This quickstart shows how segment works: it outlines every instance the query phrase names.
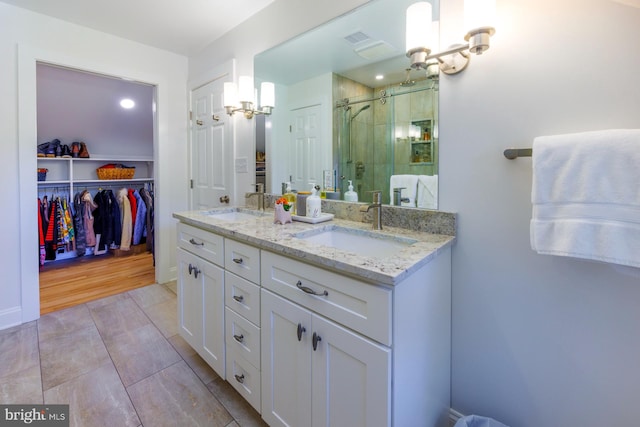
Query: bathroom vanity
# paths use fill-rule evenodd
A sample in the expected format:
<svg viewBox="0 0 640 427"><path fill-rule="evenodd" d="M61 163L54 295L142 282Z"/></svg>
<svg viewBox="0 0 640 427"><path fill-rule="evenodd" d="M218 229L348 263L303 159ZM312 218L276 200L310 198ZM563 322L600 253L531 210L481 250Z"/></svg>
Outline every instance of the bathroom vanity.
<svg viewBox="0 0 640 427"><path fill-rule="evenodd" d="M257 212L228 208L173 214L178 221L178 292L180 333L190 345L258 411L270 426L447 426L450 405L451 247L454 236L424 233L396 228L373 232L369 224L336 219L324 224L291 223L283 225L273 223L273 213L262 216Z"/></svg>

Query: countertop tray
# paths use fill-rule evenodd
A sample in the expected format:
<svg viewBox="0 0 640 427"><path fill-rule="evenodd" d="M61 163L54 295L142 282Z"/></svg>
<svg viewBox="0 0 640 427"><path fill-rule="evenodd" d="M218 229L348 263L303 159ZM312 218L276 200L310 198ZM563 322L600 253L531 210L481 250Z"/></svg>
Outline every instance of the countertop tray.
<svg viewBox="0 0 640 427"><path fill-rule="evenodd" d="M292 215L292 220L297 221L314 224L318 223L332 220L334 218L334 214L328 213L321 213L319 217L312 217L304 216Z"/></svg>

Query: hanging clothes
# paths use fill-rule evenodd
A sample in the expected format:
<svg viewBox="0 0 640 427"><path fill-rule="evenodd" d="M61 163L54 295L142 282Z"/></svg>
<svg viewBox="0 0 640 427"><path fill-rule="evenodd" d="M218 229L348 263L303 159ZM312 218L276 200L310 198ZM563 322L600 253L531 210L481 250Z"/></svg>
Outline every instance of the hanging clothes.
<svg viewBox="0 0 640 427"><path fill-rule="evenodd" d="M126 251L130 250L132 234L132 218L131 205L128 196L128 189L124 188L118 191L117 196L121 217L121 238L120 249Z"/></svg>
<svg viewBox="0 0 640 427"><path fill-rule="evenodd" d="M49 219L47 229L45 236L45 244L46 260L55 260L57 247L58 237L57 205L55 200L52 200L50 204L49 215Z"/></svg>
<svg viewBox="0 0 640 427"><path fill-rule="evenodd" d="M121 244L122 234L122 222L120 210L118 201L116 197L111 189L105 190L110 202L111 210L110 208L111 224L113 232L113 246L118 248Z"/></svg>
<svg viewBox="0 0 640 427"><path fill-rule="evenodd" d="M96 243L96 238L94 229L94 225L95 219L93 213L97 208L92 196L87 190L84 190L81 195L82 208L83 224L85 232L85 239L87 247L95 247Z"/></svg>
<svg viewBox="0 0 640 427"><path fill-rule="evenodd" d="M45 248L45 242L43 229L42 214L42 204L39 198L38 201L38 223L39 245L39 264L41 268L44 264L46 255Z"/></svg>
<svg viewBox="0 0 640 427"><path fill-rule="evenodd" d="M136 200L136 204L137 208L135 221L133 223L133 245L137 245L141 243L145 228L146 228L146 216L147 208L145 203L141 195L137 190L133 190L133 194ZM132 213L133 216L133 210Z"/></svg>
<svg viewBox="0 0 640 427"><path fill-rule="evenodd" d="M82 199L80 193L76 193L73 197L73 223L76 233L76 255L80 256L84 256L87 252L87 242L86 235L83 222L82 213Z"/></svg>
<svg viewBox="0 0 640 427"><path fill-rule="evenodd" d="M140 194L145 204L146 208L146 225L145 229L146 233L146 246L147 250L153 253L154 251L154 212L153 199L152 192L145 187L140 189Z"/></svg>
<svg viewBox="0 0 640 427"><path fill-rule="evenodd" d="M137 201L133 189L128 189L127 192L127 196L129 200L131 209L132 223L132 232L135 228L135 221L137 217ZM133 234L132 237L133 239Z"/></svg>

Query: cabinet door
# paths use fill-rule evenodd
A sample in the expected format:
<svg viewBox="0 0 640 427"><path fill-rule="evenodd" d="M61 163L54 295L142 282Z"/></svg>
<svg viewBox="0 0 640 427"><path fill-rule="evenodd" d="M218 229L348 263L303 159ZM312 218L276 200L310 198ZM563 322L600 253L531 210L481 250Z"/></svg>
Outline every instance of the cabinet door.
<svg viewBox="0 0 640 427"><path fill-rule="evenodd" d="M344 426L357 427L390 426L391 404L391 357L389 348L382 346L319 316L314 316L310 340L314 336L319 337L312 355L312 426Z"/></svg>
<svg viewBox="0 0 640 427"><path fill-rule="evenodd" d="M221 268L207 261L201 260L200 263L201 274L197 278L201 280L203 303L200 309L203 314L203 338L201 356L214 370L222 379L226 379L225 370L225 339L224 296L224 270Z"/></svg>
<svg viewBox="0 0 640 427"><path fill-rule="evenodd" d="M191 347L197 350L202 347L202 334L203 330L202 317L202 287L193 274L193 267L198 264L198 258L178 247L177 252L177 278L178 300L178 318L180 335L191 345Z"/></svg>
<svg viewBox="0 0 640 427"><path fill-rule="evenodd" d="M178 247L177 251L178 269L178 317L180 334L221 377L225 380L225 369L224 314L224 272L221 268Z"/></svg>
<svg viewBox="0 0 640 427"><path fill-rule="evenodd" d="M261 327L262 401L262 416L271 427L280 426L302 427L311 426L311 336L311 313L300 307L263 289L261 297L262 304L261 315Z"/></svg>

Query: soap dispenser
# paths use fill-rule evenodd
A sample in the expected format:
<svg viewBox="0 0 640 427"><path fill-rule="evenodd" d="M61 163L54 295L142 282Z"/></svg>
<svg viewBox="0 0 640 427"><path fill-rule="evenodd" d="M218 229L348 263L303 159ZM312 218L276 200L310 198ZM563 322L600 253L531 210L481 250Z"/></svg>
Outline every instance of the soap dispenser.
<svg viewBox="0 0 640 427"><path fill-rule="evenodd" d="M344 199L345 201L354 202L358 202L358 197L357 193L353 190L352 180L349 180L348 191L346 191L344 195Z"/></svg>
<svg viewBox="0 0 640 427"><path fill-rule="evenodd" d="M296 194L292 192L291 186L291 182L287 182L286 184L286 188L285 192L283 196L287 201L287 203L291 206L291 214L296 214Z"/></svg>
<svg viewBox="0 0 640 427"><path fill-rule="evenodd" d="M316 185L311 188L311 195L307 198L306 209L306 213L308 217L317 218L321 215L321 200L318 194L319 186Z"/></svg>

